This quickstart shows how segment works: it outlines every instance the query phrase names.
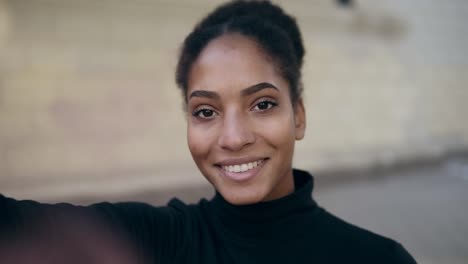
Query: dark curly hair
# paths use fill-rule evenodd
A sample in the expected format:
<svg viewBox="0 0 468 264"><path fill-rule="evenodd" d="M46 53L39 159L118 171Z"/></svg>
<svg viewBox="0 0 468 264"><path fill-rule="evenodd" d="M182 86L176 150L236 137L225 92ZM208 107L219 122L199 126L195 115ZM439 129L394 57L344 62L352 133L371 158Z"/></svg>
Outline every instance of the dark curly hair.
<svg viewBox="0 0 468 264"><path fill-rule="evenodd" d="M222 5L217 8L197 24L193 30L186 38L183 43L176 71L176 83L182 91L186 103L187 101L188 78L192 65L203 49L207 46L209 42L223 35L233 33L238 33L247 37L257 42L274 64L279 73L288 81L291 100L294 105L300 99L302 91L301 74L301 69L305 52L300 31L294 18L285 13L279 6L275 5L268 1L233 1Z"/></svg>

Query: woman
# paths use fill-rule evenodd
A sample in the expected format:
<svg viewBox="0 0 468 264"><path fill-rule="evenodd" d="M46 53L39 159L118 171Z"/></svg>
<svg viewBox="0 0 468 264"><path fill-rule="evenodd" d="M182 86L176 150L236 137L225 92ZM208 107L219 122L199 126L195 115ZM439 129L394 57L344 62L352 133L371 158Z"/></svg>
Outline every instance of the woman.
<svg viewBox="0 0 468 264"><path fill-rule="evenodd" d="M304 53L300 32L294 19L277 6L265 1L257 2L235 1L220 6L200 22L184 41L176 73L176 80L184 96L187 116L187 133L189 149L198 168L217 191L212 200L202 200L197 204L187 205L176 199L171 200L165 208L139 203L102 203L83 208L66 205L51 206L59 211L62 207L85 210L118 227L150 262L161 263L415 263L411 256L396 242L344 222L318 206L311 197L313 179L307 172L291 169L295 142L303 138L306 126L305 111L301 96L301 69ZM31 214L25 209L51 207L33 202L1 198L0 205L4 219L27 219ZM19 226L11 221L6 226Z"/></svg>

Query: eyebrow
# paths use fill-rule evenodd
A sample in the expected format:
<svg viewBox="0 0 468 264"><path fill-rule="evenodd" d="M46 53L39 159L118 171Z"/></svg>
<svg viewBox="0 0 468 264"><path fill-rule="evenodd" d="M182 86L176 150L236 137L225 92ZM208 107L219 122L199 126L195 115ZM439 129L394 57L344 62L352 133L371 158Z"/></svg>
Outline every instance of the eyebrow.
<svg viewBox="0 0 468 264"><path fill-rule="evenodd" d="M279 91L277 87L270 83L266 82L262 82L248 87L242 90L241 93L242 96L248 96L258 92L265 89L273 89L277 91ZM203 97L211 99L220 99L220 96L216 92L203 90L197 90L195 91L194 91L190 94L189 99L193 97Z"/></svg>
<svg viewBox="0 0 468 264"><path fill-rule="evenodd" d="M220 96L215 92L203 90L196 90L191 93L189 99L193 97L203 97L211 99L220 99Z"/></svg>
<svg viewBox="0 0 468 264"><path fill-rule="evenodd" d="M248 96L258 92L264 89L269 89L267 88L274 89L277 91L279 91L277 87L270 83L266 82L262 82L251 86L242 90L241 94L244 96Z"/></svg>

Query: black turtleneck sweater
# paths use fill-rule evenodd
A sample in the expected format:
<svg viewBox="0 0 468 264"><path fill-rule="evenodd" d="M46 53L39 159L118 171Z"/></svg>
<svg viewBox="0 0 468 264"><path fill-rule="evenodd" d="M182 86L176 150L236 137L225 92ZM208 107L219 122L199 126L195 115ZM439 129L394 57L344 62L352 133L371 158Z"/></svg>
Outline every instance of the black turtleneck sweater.
<svg viewBox="0 0 468 264"><path fill-rule="evenodd" d="M243 206L230 205L218 192L212 200L201 200L198 204L188 205L176 199L171 200L166 207L156 207L142 203L100 203L85 207L81 207L63 204L57 205L45 205L30 201L18 201L0 196L0 235L4 236L12 230L21 230L21 225L28 225L41 209L59 211L75 209L84 210L103 217L105 222L118 227L135 247L152 263L192 263L196 264L223 263L269 263L415 263L415 261L399 243L350 224L334 216L316 204L312 197L313 177L304 171L294 170L295 192L278 200ZM48 215L47 219L54 218Z"/></svg>

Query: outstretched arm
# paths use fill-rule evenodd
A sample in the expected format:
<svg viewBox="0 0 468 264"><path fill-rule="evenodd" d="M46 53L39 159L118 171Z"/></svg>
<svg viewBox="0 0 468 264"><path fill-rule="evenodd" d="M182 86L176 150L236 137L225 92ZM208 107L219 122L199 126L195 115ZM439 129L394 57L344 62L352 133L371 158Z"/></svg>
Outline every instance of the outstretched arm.
<svg viewBox="0 0 468 264"><path fill-rule="evenodd" d="M15 263L85 263L151 263L155 260L165 258L175 249L168 240L171 236L174 229L174 211L167 207L154 207L150 205L141 203L101 203L88 206L77 206L65 203L57 204L45 204L34 201L26 200L20 201L0 195L0 262L4 264Z"/></svg>

